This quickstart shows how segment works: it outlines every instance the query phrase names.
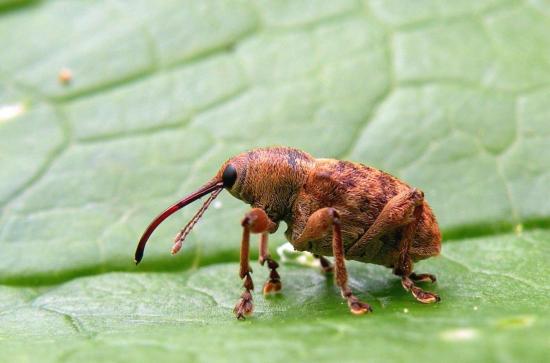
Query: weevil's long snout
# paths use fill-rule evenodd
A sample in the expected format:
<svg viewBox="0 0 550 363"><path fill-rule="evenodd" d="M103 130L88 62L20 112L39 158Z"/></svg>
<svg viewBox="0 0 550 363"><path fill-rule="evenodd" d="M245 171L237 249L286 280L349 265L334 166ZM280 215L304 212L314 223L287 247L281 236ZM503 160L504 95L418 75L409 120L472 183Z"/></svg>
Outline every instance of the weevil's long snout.
<svg viewBox="0 0 550 363"><path fill-rule="evenodd" d="M149 225L143 234L140 240L135 253L135 263L137 264L142 260L146 244L149 238L157 227L167 218L174 213L189 204L212 192L217 191L216 196L224 186L222 181L214 179L213 181L208 183L193 193L187 196L168 208L157 216ZM213 198L209 199L210 203L213 199Z"/></svg>

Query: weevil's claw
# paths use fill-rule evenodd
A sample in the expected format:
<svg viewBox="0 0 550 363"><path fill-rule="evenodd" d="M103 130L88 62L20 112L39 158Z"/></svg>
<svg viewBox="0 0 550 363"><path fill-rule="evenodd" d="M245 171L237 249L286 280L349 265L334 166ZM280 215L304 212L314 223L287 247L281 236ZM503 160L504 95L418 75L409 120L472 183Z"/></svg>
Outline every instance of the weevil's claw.
<svg viewBox="0 0 550 363"><path fill-rule="evenodd" d="M411 275L409 276L413 281L418 282L428 282L435 283L437 280L435 276L436 275L424 273L422 274L411 273Z"/></svg>
<svg viewBox="0 0 550 363"><path fill-rule="evenodd" d="M245 320L245 317L251 316L253 312L253 307L252 296L249 290L244 291L239 300L235 306L234 310L233 310L238 320Z"/></svg>
<svg viewBox="0 0 550 363"><path fill-rule="evenodd" d="M422 303L427 304L438 302L440 302L440 297L436 294L431 292L425 291L417 287L414 287L411 291L416 300Z"/></svg>
<svg viewBox="0 0 550 363"><path fill-rule="evenodd" d="M267 295L278 293L282 289L282 285L280 280L267 280L263 287L263 292L264 296Z"/></svg>
<svg viewBox="0 0 550 363"><path fill-rule="evenodd" d="M369 304L362 302L356 297L352 295L347 299L351 314L352 313L355 315L362 315L373 311L371 306Z"/></svg>
<svg viewBox="0 0 550 363"><path fill-rule="evenodd" d="M425 291L418 287L414 285L413 281L408 277L402 277L401 283L403 287L406 291L410 291L416 300L422 303L426 304L438 302L442 299L436 294L431 292Z"/></svg>

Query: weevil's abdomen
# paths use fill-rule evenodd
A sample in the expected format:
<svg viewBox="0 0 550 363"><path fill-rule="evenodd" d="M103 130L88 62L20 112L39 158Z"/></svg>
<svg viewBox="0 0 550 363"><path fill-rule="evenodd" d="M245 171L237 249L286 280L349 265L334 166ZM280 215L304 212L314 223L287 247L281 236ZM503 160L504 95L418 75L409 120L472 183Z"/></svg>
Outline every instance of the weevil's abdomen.
<svg viewBox="0 0 550 363"><path fill-rule="evenodd" d="M410 190L410 186L389 174L372 167L357 163L327 159L317 159L303 187L299 192L290 215L286 221L289 227L285 235L289 241L295 240L301 233L310 215L320 208L331 207L337 209L341 217L343 238L346 251L368 230L389 200L398 194ZM441 237L435 218L428 204L424 202L422 215L412 247L411 256L413 260L418 260L439 254ZM401 238L402 229L398 228L369 244L369 248L363 256L348 257L365 262L374 263L389 266L393 264L398 252L398 243ZM312 252L327 256L332 255L331 236L327 237L311 244Z"/></svg>
<svg viewBox="0 0 550 363"><path fill-rule="evenodd" d="M421 260L430 257L439 255L441 248L441 241L442 239L440 230L435 216L428 203L424 200L422 215L419 222L419 226L417 228L416 234L411 247L411 258L415 261Z"/></svg>

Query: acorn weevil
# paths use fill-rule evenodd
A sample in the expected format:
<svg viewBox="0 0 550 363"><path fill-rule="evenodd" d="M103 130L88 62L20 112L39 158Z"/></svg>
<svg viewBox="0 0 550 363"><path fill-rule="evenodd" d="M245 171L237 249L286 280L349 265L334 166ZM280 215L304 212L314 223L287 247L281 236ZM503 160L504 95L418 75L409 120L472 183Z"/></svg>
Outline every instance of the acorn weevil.
<svg viewBox="0 0 550 363"><path fill-rule="evenodd" d="M363 314L372 311L371 307L354 296L349 287L345 259L377 264L393 269L393 273L400 277L403 288L411 293L421 303L432 303L441 300L437 294L420 289L415 282L436 282L436 277L430 274L417 274L413 272L413 262L440 254L441 236L435 216L424 198L423 192L380 170L358 163L328 159L316 159L301 150L285 147L257 148L240 154L226 161L213 178L196 191L168 208L154 219L141 237L135 253L136 264L141 261L147 240L159 224L176 211L206 195L210 195L198 212L175 237L172 253L177 253L186 237L211 203L224 188L235 197L254 207L244 217L241 223L243 230L240 258L240 278L244 280L244 291L234 309L237 318L242 319L253 311L252 295L253 285L249 263L249 245L250 233L260 234L259 262L270 269L270 276L263 288L264 294L280 291L281 285L277 262L268 253L268 234L275 233L281 220L287 224L286 237L296 250L312 252L319 260L324 271L332 271L332 265L324 256L334 256L334 268L335 280L352 313Z"/></svg>

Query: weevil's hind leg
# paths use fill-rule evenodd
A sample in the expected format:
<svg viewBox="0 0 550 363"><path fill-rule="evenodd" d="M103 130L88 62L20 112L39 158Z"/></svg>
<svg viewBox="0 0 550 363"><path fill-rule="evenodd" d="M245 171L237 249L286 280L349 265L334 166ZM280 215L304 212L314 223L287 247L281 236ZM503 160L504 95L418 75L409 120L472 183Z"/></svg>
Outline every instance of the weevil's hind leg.
<svg viewBox="0 0 550 363"><path fill-rule="evenodd" d="M318 259L320 259L319 260L321 267L321 272L325 274L331 274L334 272L334 268L332 264L328 259L321 255L314 254L314 257Z"/></svg>
<svg viewBox="0 0 550 363"><path fill-rule="evenodd" d="M334 270L336 283L340 288L342 297L346 299L351 312L354 314L363 314L372 311L372 308L367 304L360 301L352 292L348 285L348 277L344 257L344 251L341 228L341 223L340 218L336 210L332 208L324 208L317 211L310 216L301 235L293 244L306 244L308 240L313 240L325 237L327 233L332 227L332 242L333 254L335 259Z"/></svg>
<svg viewBox="0 0 550 363"><path fill-rule="evenodd" d="M234 313L239 320L243 319L247 316L251 315L253 311L253 303L252 292L254 288L253 282L251 276L252 270L249 265L250 233L264 233L275 228L276 226L268 217L266 213L261 209L255 208L246 214L241 223L243 230L240 258L240 270L239 274L240 278L244 280L243 286L245 290L242 294L234 309Z"/></svg>
<svg viewBox="0 0 550 363"><path fill-rule="evenodd" d="M399 244L399 257L393 272L402 278L402 285L408 291L410 291L417 300L423 303L431 303L441 300L436 294L424 291L415 285L414 282L435 281L435 276L427 274L414 274L412 271L412 262L410 256L410 248L417 228L418 222L422 214L424 203L424 194L420 190L414 189L398 194L394 197L386 204L381 212L369 229L347 252L349 256L362 256L367 250L371 241L388 232L397 228L403 228L403 235Z"/></svg>
<svg viewBox="0 0 550 363"><path fill-rule="evenodd" d="M263 294L266 295L279 292L282 287L280 276L276 270L279 266L277 262L273 259L271 257L268 250L268 232L262 232L261 236L259 252L259 263L263 266L267 261L267 265L270 271L269 279L265 283L263 287Z"/></svg>
<svg viewBox="0 0 550 363"><path fill-rule="evenodd" d="M424 195L422 191L415 189L412 189L398 194L389 200L384 207L373 223L369 228L354 245L349 248L347 252L348 256L363 256L371 246L372 241L389 232L398 228L413 224L416 219L414 216L415 207L423 205Z"/></svg>
<svg viewBox="0 0 550 363"><path fill-rule="evenodd" d="M415 299L420 302L426 304L440 301L440 297L435 293L423 290L414 284L414 281L419 282L429 281L433 282L437 281L434 275L428 274L417 274L412 271L413 264L410 255L411 244L415 234L419 219L422 213L423 204L420 204L414 207L413 215L414 221L405 226L403 230L403 234L399 248L399 258L396 266L394 269L394 273L401 277L401 283L404 289L411 292Z"/></svg>

